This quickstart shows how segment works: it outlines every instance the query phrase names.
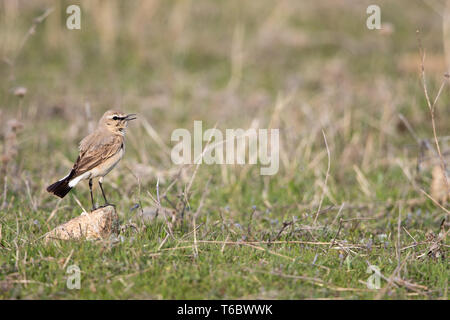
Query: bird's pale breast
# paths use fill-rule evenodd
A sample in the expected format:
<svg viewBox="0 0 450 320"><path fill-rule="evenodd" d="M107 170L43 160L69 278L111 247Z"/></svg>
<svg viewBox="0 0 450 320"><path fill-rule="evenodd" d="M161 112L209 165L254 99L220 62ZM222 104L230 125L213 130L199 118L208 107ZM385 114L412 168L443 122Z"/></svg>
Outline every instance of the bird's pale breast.
<svg viewBox="0 0 450 320"><path fill-rule="evenodd" d="M122 158L124 154L124 147L122 147L117 153L109 158L101 164L90 171L91 173L90 178L101 177L102 177L109 173L117 164Z"/></svg>

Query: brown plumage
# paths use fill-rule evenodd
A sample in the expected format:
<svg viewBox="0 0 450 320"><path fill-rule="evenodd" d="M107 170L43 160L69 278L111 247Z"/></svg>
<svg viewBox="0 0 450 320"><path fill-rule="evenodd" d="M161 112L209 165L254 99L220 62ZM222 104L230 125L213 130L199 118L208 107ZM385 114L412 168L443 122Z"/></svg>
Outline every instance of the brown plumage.
<svg viewBox="0 0 450 320"><path fill-rule="evenodd" d="M95 131L80 142L80 153L75 163L73 168L78 176L98 166L111 157L118 153L123 146L124 137L120 135L111 134L104 129Z"/></svg>
<svg viewBox="0 0 450 320"><path fill-rule="evenodd" d="M91 199L93 207L95 207L92 192L92 179L100 176L99 183L106 204L107 202L103 189L102 184L103 177L111 171L122 158L125 150L124 137L128 121L136 119L134 114L127 115L121 112L109 110L105 113L99 122L98 128L80 142L79 149L80 153L70 173L66 176L48 187L47 191L56 195L62 198L74 187L82 180L89 179L89 183L91 194Z"/></svg>

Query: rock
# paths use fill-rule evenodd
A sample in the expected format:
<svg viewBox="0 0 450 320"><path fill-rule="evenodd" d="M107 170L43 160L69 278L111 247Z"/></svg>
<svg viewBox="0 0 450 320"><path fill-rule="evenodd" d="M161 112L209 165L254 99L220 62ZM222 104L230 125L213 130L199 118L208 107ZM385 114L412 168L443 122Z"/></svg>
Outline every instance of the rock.
<svg viewBox="0 0 450 320"><path fill-rule="evenodd" d="M144 207L142 211L142 217L145 222L151 222L156 219L156 220L165 221L164 215L168 221L173 221L175 220L176 212L174 209L163 207L158 208L156 207Z"/></svg>
<svg viewBox="0 0 450 320"><path fill-rule="evenodd" d="M118 216L113 206L106 206L86 214L83 214L57 227L46 234L44 238L45 242L53 240L95 240L106 239L113 235L117 235L119 231L119 227Z"/></svg>

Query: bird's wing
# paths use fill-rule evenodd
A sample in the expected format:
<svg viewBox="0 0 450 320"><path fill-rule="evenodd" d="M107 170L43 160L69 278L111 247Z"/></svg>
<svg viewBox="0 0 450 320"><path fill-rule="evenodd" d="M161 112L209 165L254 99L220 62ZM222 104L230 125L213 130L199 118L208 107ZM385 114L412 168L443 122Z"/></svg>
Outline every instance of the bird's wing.
<svg viewBox="0 0 450 320"><path fill-rule="evenodd" d="M72 169L74 173L73 177L76 177L96 167L109 158L117 153L123 147L123 137L111 134L106 134L102 132L94 132L81 141L80 146L80 153Z"/></svg>

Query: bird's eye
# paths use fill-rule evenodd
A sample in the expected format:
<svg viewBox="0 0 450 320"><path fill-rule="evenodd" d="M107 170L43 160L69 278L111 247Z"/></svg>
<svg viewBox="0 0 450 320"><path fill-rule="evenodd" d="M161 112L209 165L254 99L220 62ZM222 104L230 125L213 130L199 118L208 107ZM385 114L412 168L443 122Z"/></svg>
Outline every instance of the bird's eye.
<svg viewBox="0 0 450 320"><path fill-rule="evenodd" d="M118 118L119 117L115 116L114 115L113 120L118 120Z"/></svg>

